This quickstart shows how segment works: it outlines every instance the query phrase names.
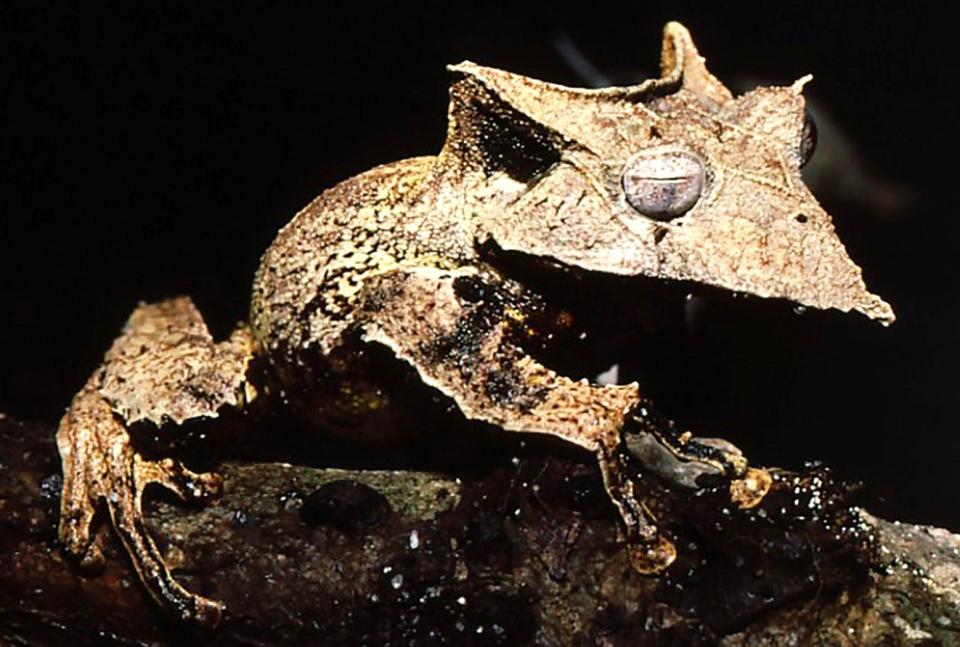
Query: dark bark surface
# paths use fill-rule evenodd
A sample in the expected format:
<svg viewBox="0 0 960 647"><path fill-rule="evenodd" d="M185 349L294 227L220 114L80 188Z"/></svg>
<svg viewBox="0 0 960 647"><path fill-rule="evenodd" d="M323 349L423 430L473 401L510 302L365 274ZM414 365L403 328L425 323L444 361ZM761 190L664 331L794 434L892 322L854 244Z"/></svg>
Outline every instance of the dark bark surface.
<svg viewBox="0 0 960 647"><path fill-rule="evenodd" d="M590 459L531 452L471 475L328 469L273 463L224 463L219 468L226 484L222 500L200 511L155 496L148 508L151 529L186 588L224 601L228 609L221 628L203 636L166 623L148 598L108 528L100 529L108 559L102 574L83 574L63 558L55 536L61 472L51 426L20 423L0 417L0 644L162 644L188 642L216 644L439 644L766 645L811 644L852 645L955 644L960 633L960 538L942 530L878 520L852 506L850 489L819 467L802 474L779 472L774 489L757 510L742 511L724 503L724 491L677 495L651 486L649 501L681 550L677 563L662 577L642 577L631 570L618 537L617 519Z"/></svg>

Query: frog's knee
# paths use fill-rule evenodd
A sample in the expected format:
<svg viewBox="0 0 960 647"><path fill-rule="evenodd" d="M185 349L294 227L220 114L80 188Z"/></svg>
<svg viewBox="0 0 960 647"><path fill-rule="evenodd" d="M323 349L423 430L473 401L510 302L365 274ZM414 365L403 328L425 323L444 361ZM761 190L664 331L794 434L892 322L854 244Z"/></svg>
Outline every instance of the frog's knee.
<svg viewBox="0 0 960 647"><path fill-rule="evenodd" d="M179 425L190 419L218 417L223 409L242 409L258 396L249 376L255 346L248 327L240 325L227 341L215 342L201 316L189 298L183 297L139 306L130 317L123 331L106 355L99 392L129 426L146 420L159 428L171 421Z"/></svg>

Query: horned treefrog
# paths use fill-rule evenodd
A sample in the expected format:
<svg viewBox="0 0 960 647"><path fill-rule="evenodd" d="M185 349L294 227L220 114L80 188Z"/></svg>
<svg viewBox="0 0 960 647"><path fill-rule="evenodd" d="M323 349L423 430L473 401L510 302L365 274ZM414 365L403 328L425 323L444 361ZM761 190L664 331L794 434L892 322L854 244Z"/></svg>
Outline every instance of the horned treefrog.
<svg viewBox="0 0 960 647"><path fill-rule="evenodd" d="M728 441L695 438L652 424L638 384L601 385L565 376L528 351L530 340L547 336L539 314L552 305L501 260L507 255L559 274L577 272L617 281L687 281L820 308L851 309L888 324L894 318L891 306L866 290L859 268L848 258L828 216L801 181L800 168L812 150L802 93L807 77L785 87L762 87L737 97L710 74L684 26L671 22L664 29L661 77L637 85L592 90L569 88L466 62L452 66L447 140L439 154L382 165L329 188L293 218L267 250L255 278L249 320L224 341L215 342L190 299L180 298L140 306L61 420L57 438L65 473L60 536L68 551L88 563L101 559L90 524L102 501L146 589L165 610L188 622L215 626L222 614L220 603L187 591L172 576L143 522L141 499L145 485L158 482L183 497L203 500L219 487L216 475L194 473L170 458L147 459L130 444L130 428L146 424L165 434L265 402L294 406L322 430L349 424L361 434L363 420L398 406L365 359L365 350L378 345L415 371L423 383L447 396L465 416L510 431L555 435L596 455L609 497L619 511L632 565L645 574L668 568L677 552L635 493L637 468L678 487L696 488L704 477L729 481L731 497L743 507L759 502L771 482L767 471L752 467ZM621 327L634 326L628 312Z"/></svg>

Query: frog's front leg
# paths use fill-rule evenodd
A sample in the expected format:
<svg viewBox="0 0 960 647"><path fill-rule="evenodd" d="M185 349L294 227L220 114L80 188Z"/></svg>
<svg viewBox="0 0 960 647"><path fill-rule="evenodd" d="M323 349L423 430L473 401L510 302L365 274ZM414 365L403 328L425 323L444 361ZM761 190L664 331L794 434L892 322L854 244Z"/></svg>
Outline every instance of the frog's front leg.
<svg viewBox="0 0 960 647"><path fill-rule="evenodd" d="M187 591L172 577L161 553L145 528L141 494L148 483L159 483L186 500L204 501L220 492L219 478L212 474L196 474L172 459L146 460L133 448L127 427L136 423L152 424L164 433L176 433L175 425L192 419L217 417L224 407L240 408L255 396L246 376L253 345L248 332L241 327L226 343L214 343L199 313L187 298L138 307L105 357L104 363L75 397L60 424L57 439L63 463L64 478L59 535L68 552L89 566L103 560L92 534L92 520L101 500L105 501L113 525L149 594L167 611L182 620L215 627L223 613L221 604Z"/></svg>
<svg viewBox="0 0 960 647"><path fill-rule="evenodd" d="M523 351L519 337L530 331L524 326L525 312L534 304L520 286L469 270L446 271L428 267L394 271L368 281L361 318L365 340L384 344L417 369L423 380L452 398L467 417L487 422L510 431L552 434L596 453L607 490L624 523L634 568L648 574L667 568L677 554L671 542L659 532L655 520L636 495L632 467L639 460L669 482L693 487L704 474L733 480L748 476L747 488L759 501L766 489L753 486L755 475L732 445L718 441L700 441L658 430L645 416L637 384L600 386L558 375Z"/></svg>

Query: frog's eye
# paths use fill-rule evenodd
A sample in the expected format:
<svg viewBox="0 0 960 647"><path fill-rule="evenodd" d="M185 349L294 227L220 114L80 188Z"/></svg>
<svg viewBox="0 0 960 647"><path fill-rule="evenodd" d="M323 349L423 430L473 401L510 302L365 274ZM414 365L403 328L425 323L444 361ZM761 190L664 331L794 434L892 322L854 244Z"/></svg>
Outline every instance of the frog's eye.
<svg viewBox="0 0 960 647"><path fill-rule="evenodd" d="M805 110L803 127L800 142L800 167L804 166L810 159L815 151L818 139L818 133L816 123L811 113L807 110Z"/></svg>
<svg viewBox="0 0 960 647"><path fill-rule="evenodd" d="M621 183L627 202L639 213L658 220L668 220L681 216L692 208L699 198L703 189L705 171L702 161L690 152L669 148L656 148L637 153L628 160L623 171Z"/></svg>

